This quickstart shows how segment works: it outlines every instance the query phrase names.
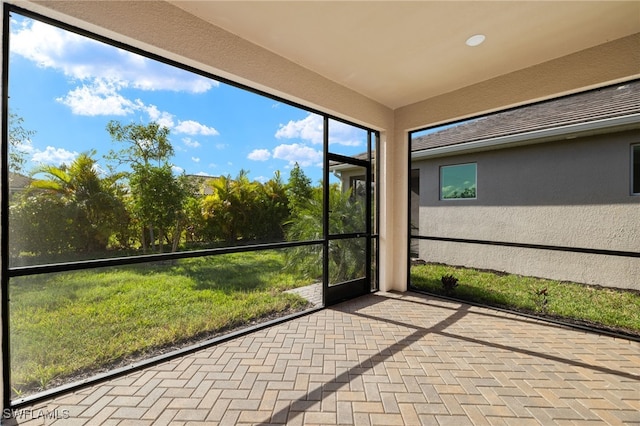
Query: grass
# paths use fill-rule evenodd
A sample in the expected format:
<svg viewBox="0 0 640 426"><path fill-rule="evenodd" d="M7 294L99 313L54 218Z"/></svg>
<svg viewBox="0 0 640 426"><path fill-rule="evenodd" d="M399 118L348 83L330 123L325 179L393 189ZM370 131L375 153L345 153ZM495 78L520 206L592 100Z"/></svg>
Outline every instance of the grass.
<svg viewBox="0 0 640 426"><path fill-rule="evenodd" d="M284 270L284 252L275 250L190 259L169 263L151 264L15 278L10 280L10 317L11 371L14 396L20 396L105 370L183 344L219 334L269 318L304 309L308 304L300 297L282 291L312 283L299 276ZM411 268L411 285L426 291L490 305L567 319L640 335L640 293L593 287L577 284L438 265L420 265ZM451 275L458 279L458 286L446 293L441 277ZM546 303L543 295L537 293L546 288Z"/></svg>
<svg viewBox="0 0 640 426"><path fill-rule="evenodd" d="M217 334L267 318L304 309L308 304L303 298L282 291L311 283L284 270L284 254L280 251L263 251L184 260L170 264L152 264L15 278L10 280L11 376L15 397L53 386L83 374L90 375L137 357L153 354L158 349Z"/></svg>
<svg viewBox="0 0 640 426"><path fill-rule="evenodd" d="M528 277L434 264L412 266L411 271L411 282L414 287L434 294L451 296L463 300L566 320L570 322L583 324L640 336L640 293L609 288L589 286L581 284ZM443 288L441 277L451 274L458 279L458 286L448 292Z"/></svg>

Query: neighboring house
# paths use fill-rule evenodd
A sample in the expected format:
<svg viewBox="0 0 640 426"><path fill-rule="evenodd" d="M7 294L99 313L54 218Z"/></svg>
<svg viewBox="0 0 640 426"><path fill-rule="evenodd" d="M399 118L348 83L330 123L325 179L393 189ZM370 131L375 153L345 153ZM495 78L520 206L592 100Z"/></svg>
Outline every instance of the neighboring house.
<svg viewBox="0 0 640 426"><path fill-rule="evenodd" d="M30 178L19 173L9 172L9 196L11 197L13 194L24 191L31 183L34 180Z"/></svg>
<svg viewBox="0 0 640 426"><path fill-rule="evenodd" d="M427 238L412 240L412 255L426 261L503 271L526 275L640 290L640 259L632 254L640 254L640 80L484 116L418 136L414 132L411 144L412 165L411 234ZM586 249L579 253L555 248ZM508 245L493 245L488 242L508 243ZM554 246L545 249L533 246ZM459 240L478 240L472 243Z"/></svg>
<svg viewBox="0 0 640 426"><path fill-rule="evenodd" d="M414 260L480 268L583 283L640 290L640 198L640 80L521 107L437 128L413 133L411 143L411 181L410 220L412 237L410 252ZM345 164L332 164L332 170L341 177L344 190L349 188L359 173ZM571 252L564 249L577 249L583 252Z"/></svg>
<svg viewBox="0 0 640 426"><path fill-rule="evenodd" d="M190 183L196 190L195 195L200 195L204 196L213 194L213 188L209 185L209 181L217 178L215 176L201 175L186 175L186 176Z"/></svg>

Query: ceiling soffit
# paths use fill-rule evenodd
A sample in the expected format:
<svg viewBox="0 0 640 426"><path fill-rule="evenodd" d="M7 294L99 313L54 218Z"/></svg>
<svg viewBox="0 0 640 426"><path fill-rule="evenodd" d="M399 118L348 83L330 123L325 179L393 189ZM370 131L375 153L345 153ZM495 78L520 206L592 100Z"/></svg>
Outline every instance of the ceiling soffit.
<svg viewBox="0 0 640 426"><path fill-rule="evenodd" d="M276 1L205 2L197 1L171 1L175 6L389 107L394 109L554 59L610 41L640 32L640 2L413 2L379 1L366 2ZM486 35L486 41L473 49L465 44L466 38L479 33Z"/></svg>

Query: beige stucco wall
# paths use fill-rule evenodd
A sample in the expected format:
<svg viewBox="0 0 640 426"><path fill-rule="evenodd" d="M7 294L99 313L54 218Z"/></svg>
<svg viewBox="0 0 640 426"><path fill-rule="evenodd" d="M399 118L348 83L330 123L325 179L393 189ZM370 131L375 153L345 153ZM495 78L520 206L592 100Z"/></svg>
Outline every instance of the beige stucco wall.
<svg viewBox="0 0 640 426"><path fill-rule="evenodd" d="M631 144L640 142L640 129L619 133L579 138L500 150L437 158L414 163L420 170L420 235L429 236L621 251L640 252L640 196L630 194ZM640 290L640 258L592 255L552 251L445 242L420 241L420 257L427 261L483 268L534 276ZM439 200L439 166L469 162L477 163L477 200Z"/></svg>
<svg viewBox="0 0 640 426"><path fill-rule="evenodd" d="M391 171L386 177L388 184L394 189L389 201L394 207L391 216L397 236L390 245L394 247L393 260L388 261L395 266L392 274L394 288L401 291L406 290L407 276L407 252L406 235L408 212L407 192L408 136L409 131L483 114L579 91L640 77L640 33L560 58L417 103L400 108L395 111L394 128L394 145L390 147L392 158L387 160Z"/></svg>

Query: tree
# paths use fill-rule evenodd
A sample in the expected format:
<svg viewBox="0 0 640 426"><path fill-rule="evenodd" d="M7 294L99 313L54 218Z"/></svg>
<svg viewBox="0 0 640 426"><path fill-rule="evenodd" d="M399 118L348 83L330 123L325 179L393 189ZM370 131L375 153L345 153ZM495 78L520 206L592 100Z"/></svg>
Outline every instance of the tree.
<svg viewBox="0 0 640 426"><path fill-rule="evenodd" d="M119 165L123 164L149 166L154 162L156 166L163 166L173 156L174 152L173 148L168 138L169 134L169 129L154 122L145 125L132 123L127 125L123 125L116 121L112 120L107 125L107 129L113 141L126 144L127 146L119 151L110 151L107 159L116 161Z"/></svg>
<svg viewBox="0 0 640 426"><path fill-rule="evenodd" d="M9 146L8 159L9 171L15 173L22 173L25 165L27 152L24 148L28 143L35 132L24 128L24 119L15 113L10 112L8 119L8 128Z"/></svg>
<svg viewBox="0 0 640 426"><path fill-rule="evenodd" d="M41 263L44 255L58 255L62 253L66 256L75 249L73 240L74 232L72 225L72 220L74 213L60 198L42 193L38 194L25 192L18 195L17 199L10 207L11 226L9 228L9 246L12 266L21 266L32 263L29 259L33 256L41 257L36 263Z"/></svg>
<svg viewBox="0 0 640 426"><path fill-rule="evenodd" d="M80 154L70 165L54 166L50 165L40 166L32 175L39 178L33 180L24 195L12 210L12 229L16 230L15 239L11 245L17 244L14 251L20 249L38 254L62 252L71 250L84 253L103 251L107 248L110 237L126 218L126 212L113 180L100 177L92 152ZM24 234L20 238L17 234Z"/></svg>
<svg viewBox="0 0 640 426"><path fill-rule="evenodd" d="M175 152L169 140L169 129L154 122L145 125L133 123L124 125L116 121L110 121L106 128L114 142L124 143L125 147L118 151L109 151L108 159L116 163L116 167L126 163L132 169L127 172L132 199L130 203L132 215L140 226L139 233L143 252L147 252L150 245L153 250L158 239L158 248L161 253L166 239L171 245L173 251L177 250L185 220L184 201L191 191L185 177L174 177L169 161Z"/></svg>
<svg viewBox="0 0 640 426"><path fill-rule="evenodd" d="M329 226L331 234L345 234L363 231L365 205L363 201L357 197L352 196L351 190L343 192L337 184L332 184L329 189L329 203L331 207L329 214ZM329 248L329 279L331 283L346 281L363 275L365 266L361 256L365 252L364 239L356 238L352 239L341 239L332 241ZM323 194L322 187L313 188L313 195L303 207L293 216L288 224L287 233L287 240L292 241L318 240L323 238ZM287 268L303 273L306 277L316 279L322 276L322 248L318 245L311 245L294 248L287 252Z"/></svg>
<svg viewBox="0 0 640 426"><path fill-rule="evenodd" d="M252 237L251 232L255 211L255 200L258 193L259 183L250 181L246 170L241 170L235 180L229 175L212 179L210 183L214 193L205 197L202 202L203 214L217 238L222 239L229 244L235 244L239 238L249 239Z"/></svg>
<svg viewBox="0 0 640 426"><path fill-rule="evenodd" d="M286 236L288 241L319 240L323 238L323 192L321 186L313 189L312 196L305 203L297 208L292 216L290 221L286 223ZM305 278L318 279L322 277L323 265L323 253L321 245L308 245L287 250L285 268L302 273Z"/></svg>
<svg viewBox="0 0 640 426"><path fill-rule="evenodd" d="M74 226L77 250L88 252L106 250L111 235L126 218L126 213L116 185L113 179L99 177L96 160L92 157L96 151L92 151L88 153L82 153L67 167L44 166L36 170L35 175L44 174L47 179L39 179L31 182L31 188L47 191L58 194L64 202L75 210Z"/></svg>
<svg viewBox="0 0 640 426"><path fill-rule="evenodd" d="M313 189L311 185L311 179L306 176L297 162L290 173L290 175L286 190L289 202L290 211L295 215L297 211L305 207L306 205L311 199L313 195Z"/></svg>
<svg viewBox="0 0 640 426"><path fill-rule="evenodd" d="M273 178L259 186L259 191L255 208L255 219L252 223L253 227L252 232L255 239L262 241L281 241L284 237L284 230L283 226L290 216L290 204L287 192L287 186L283 182L279 171L276 171Z"/></svg>
<svg viewBox="0 0 640 426"><path fill-rule="evenodd" d="M185 238L188 243L198 243L211 242L215 240L215 236L207 225L207 222L203 216L202 205L202 198L191 194L186 198L184 206L185 216Z"/></svg>
<svg viewBox="0 0 640 426"><path fill-rule="evenodd" d="M289 203L287 195L287 187L282 181L280 173L276 172L273 178L263 184L257 181L250 181L247 170L241 170L234 180L231 176L223 176L212 179L209 183L213 193L204 197L201 203L203 215L206 222L206 228L214 239L224 240L228 244L236 244L239 240L246 241L267 241L282 240L284 236L283 224L289 217Z"/></svg>
<svg viewBox="0 0 640 426"><path fill-rule="evenodd" d="M174 177L170 165L166 164L160 167L145 167L141 165L134 165L130 179L133 213L145 227L142 231L142 245L145 253L149 245L147 240L153 248L156 237L155 233L157 230L158 250L162 253L166 237L171 246L173 252L177 250L186 216L184 209L184 203L189 192L189 187L184 179Z"/></svg>

